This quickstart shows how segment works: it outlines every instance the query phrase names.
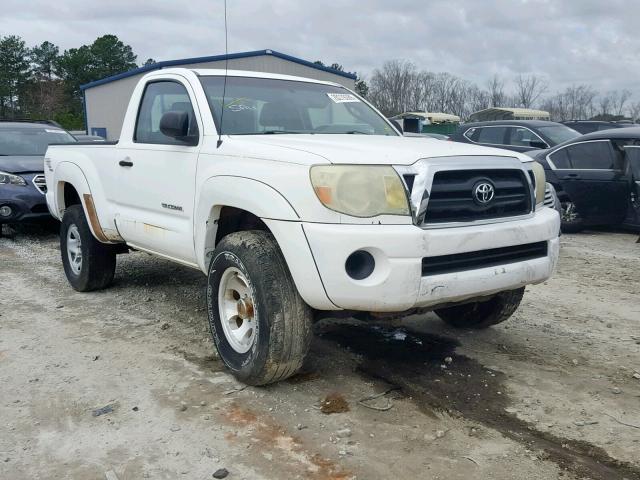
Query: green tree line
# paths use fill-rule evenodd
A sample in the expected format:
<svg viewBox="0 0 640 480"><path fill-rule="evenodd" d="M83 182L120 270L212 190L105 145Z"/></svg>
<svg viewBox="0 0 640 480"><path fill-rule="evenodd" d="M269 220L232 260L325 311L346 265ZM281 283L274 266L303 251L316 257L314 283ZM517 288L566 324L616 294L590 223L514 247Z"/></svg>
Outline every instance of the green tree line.
<svg viewBox="0 0 640 480"><path fill-rule="evenodd" d="M84 129L84 124L81 85L112 75L124 72L137 67L137 57L130 46L125 44L114 35L105 35L97 38L93 43L62 51L53 43L46 41L39 45L28 47L23 39L18 36L0 36L0 119L41 119L54 120L67 129ZM154 63L151 58L143 64Z"/></svg>

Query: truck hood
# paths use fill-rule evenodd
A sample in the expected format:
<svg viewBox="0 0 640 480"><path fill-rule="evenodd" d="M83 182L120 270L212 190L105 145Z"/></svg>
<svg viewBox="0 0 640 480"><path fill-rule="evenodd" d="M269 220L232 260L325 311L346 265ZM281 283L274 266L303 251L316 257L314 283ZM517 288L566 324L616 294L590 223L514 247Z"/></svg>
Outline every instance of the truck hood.
<svg viewBox="0 0 640 480"><path fill-rule="evenodd" d="M19 173L27 173L44 172L44 156L0 156L0 171L16 174Z"/></svg>
<svg viewBox="0 0 640 480"><path fill-rule="evenodd" d="M234 139L249 142L258 148L258 144L295 150L318 156L332 163L402 165L410 165L423 158L445 157L452 156L497 156L518 158L522 161L532 161L529 157L512 151L434 139L426 137L400 137L368 135L334 134L330 135L320 134L316 135L306 134L278 134L272 135L233 137Z"/></svg>

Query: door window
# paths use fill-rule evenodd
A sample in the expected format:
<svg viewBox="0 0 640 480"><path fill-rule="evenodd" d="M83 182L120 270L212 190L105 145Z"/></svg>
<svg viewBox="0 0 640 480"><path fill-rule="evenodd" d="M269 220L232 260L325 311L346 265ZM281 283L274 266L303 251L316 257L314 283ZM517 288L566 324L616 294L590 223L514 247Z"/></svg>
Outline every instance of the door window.
<svg viewBox="0 0 640 480"><path fill-rule="evenodd" d="M505 135L507 131L507 127L485 127L478 129L480 130L477 142L480 143L493 144L498 145L505 144Z"/></svg>
<svg viewBox="0 0 640 480"><path fill-rule="evenodd" d="M539 144L547 144L540 137L530 130L526 128L520 127L509 127L510 133L509 145L516 146L527 147L531 147L533 142L534 145Z"/></svg>
<svg viewBox="0 0 640 480"><path fill-rule="evenodd" d="M464 132L464 136L470 140L474 142L478 142L478 138L480 133L481 128L470 128Z"/></svg>
<svg viewBox="0 0 640 480"><path fill-rule="evenodd" d="M594 142L587 142L574 144L557 151L549 156L556 168L561 169L575 169L590 170L597 169L610 170L614 169L614 155L609 141L598 141Z"/></svg>
<svg viewBox="0 0 640 480"><path fill-rule="evenodd" d="M567 148L563 148L555 152L550 155L549 158L553 164L557 169L570 169L571 167L568 154L567 152Z"/></svg>
<svg viewBox="0 0 640 480"><path fill-rule="evenodd" d="M198 136L198 129L192 104L186 89L182 84L172 81L159 81L150 83L146 86L140 106L136 125L134 141L138 143L184 145L184 143L178 139L166 136L160 130L160 119L164 113L172 111L187 113L189 120L189 136Z"/></svg>

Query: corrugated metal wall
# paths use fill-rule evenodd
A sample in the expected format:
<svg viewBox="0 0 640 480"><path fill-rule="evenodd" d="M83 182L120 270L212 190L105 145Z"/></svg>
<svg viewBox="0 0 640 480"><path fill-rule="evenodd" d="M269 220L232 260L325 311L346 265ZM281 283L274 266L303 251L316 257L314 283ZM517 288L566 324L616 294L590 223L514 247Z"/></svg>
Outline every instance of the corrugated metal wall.
<svg viewBox="0 0 640 480"><path fill-rule="evenodd" d="M89 88L84 91L87 121L88 133L98 134L103 131L98 129L106 129L107 140L118 140L122 124L131 95L137 83L144 74L140 74ZM338 83L354 90L354 80L270 55L262 56L230 59L228 63L229 69L242 70L250 70L263 72L299 76ZM179 66L186 68L217 68L222 69L226 66L224 61L217 61Z"/></svg>

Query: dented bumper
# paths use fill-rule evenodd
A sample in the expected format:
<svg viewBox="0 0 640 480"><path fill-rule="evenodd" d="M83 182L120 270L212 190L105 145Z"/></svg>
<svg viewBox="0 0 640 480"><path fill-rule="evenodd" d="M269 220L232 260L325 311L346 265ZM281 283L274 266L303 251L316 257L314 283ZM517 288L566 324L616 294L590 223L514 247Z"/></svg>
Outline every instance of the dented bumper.
<svg viewBox="0 0 640 480"><path fill-rule="evenodd" d="M383 312L397 312L419 307L429 307L473 298L544 281L551 276L556 266L559 252L559 216L555 210L543 208L530 218L493 224L437 229L424 229L411 225L344 225L304 223L303 227L327 296L340 309ZM370 275L360 280L351 278L344 267L349 255L358 250L369 252L375 261L375 267ZM479 260L473 260L466 269L465 264L452 257L452 271L447 271L446 262L450 257L471 252L467 257L482 257L482 253L490 250L498 253L485 267ZM509 247L529 244L544 245L544 252L521 257L499 253L510 252ZM443 271L436 273L425 272L424 264L428 265L432 258L445 258Z"/></svg>

